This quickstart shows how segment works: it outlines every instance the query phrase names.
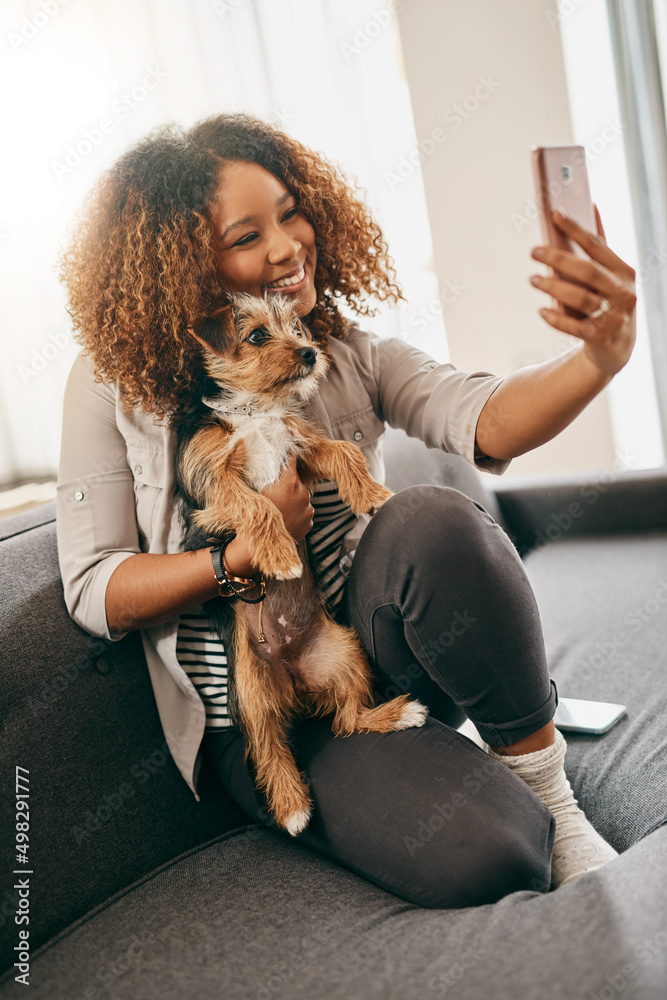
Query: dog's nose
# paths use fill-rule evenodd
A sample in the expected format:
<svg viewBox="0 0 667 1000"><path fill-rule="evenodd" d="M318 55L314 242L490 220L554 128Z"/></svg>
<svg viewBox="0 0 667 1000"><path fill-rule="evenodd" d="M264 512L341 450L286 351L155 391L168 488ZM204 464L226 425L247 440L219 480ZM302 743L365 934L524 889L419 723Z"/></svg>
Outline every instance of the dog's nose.
<svg viewBox="0 0 667 1000"><path fill-rule="evenodd" d="M296 352L302 359L304 363L311 366L314 365L317 355L315 348L308 346L310 347L299 348Z"/></svg>

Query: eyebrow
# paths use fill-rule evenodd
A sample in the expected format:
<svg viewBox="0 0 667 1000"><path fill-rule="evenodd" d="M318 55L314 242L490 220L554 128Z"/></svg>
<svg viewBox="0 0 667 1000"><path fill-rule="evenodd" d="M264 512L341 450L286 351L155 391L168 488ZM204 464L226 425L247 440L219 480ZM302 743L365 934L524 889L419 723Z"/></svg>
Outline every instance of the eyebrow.
<svg viewBox="0 0 667 1000"><path fill-rule="evenodd" d="M243 227L254 221L257 217L254 215L248 215L237 221L225 229L220 238L222 242L235 230ZM289 191L288 191L276 201L276 207L278 207L291 198L295 196Z"/></svg>

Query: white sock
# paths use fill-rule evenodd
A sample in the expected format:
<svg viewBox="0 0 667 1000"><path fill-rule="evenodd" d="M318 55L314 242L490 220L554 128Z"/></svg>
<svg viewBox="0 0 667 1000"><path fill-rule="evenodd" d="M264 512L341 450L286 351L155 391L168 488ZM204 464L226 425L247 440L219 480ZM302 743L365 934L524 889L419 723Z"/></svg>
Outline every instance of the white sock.
<svg viewBox="0 0 667 1000"><path fill-rule="evenodd" d="M597 833L577 804L565 772L563 764L567 748L566 742L560 731L556 729L556 736L553 744L547 748L523 755L509 756L498 754L489 748L490 756L501 761L525 781L533 791L554 815L556 822L555 837L552 858L552 877L551 888L555 889L568 882L574 882L588 872L596 869L618 856L617 852Z"/></svg>

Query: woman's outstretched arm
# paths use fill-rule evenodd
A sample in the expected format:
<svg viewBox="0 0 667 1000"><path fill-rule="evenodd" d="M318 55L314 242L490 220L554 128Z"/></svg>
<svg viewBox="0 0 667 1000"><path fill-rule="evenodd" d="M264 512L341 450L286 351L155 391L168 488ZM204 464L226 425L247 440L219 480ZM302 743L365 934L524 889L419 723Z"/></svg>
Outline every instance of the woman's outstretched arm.
<svg viewBox="0 0 667 1000"><path fill-rule="evenodd" d="M499 459L511 459L541 445L562 431L609 382L627 362L632 352L636 336L635 271L608 248L599 214L596 207L598 235L590 234L570 218L552 214L555 224L584 249L591 259L585 260L571 253L549 247L534 248L532 257L554 267L564 276L575 279L586 287L580 287L562 278L533 276L532 283L566 305L587 314L596 311L605 298L610 308L597 319L578 320L549 309L539 310L546 321L556 329L579 338L582 342L566 354L541 364L523 368L506 377L490 397L481 412L477 423L476 446L481 453Z"/></svg>

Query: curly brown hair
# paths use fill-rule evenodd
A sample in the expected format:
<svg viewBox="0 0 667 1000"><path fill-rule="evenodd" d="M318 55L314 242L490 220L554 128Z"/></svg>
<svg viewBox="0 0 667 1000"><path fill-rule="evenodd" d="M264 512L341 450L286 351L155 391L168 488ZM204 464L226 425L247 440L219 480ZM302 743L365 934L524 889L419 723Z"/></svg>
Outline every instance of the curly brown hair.
<svg viewBox="0 0 667 1000"><path fill-rule="evenodd" d="M186 330L194 321L208 314L224 294L219 275L209 210L220 183L220 169L226 160L254 161L275 175L291 191L315 232L318 259L314 281L317 297L316 305L304 321L326 351L328 336L346 339L350 324L339 311L337 300L343 299L354 313L368 316L376 313L362 301L365 294L396 302L403 297L379 226L339 169L320 155L266 122L246 114L222 114L205 119L188 130L172 124L159 127L135 144L101 177L76 218L73 234L58 258L60 279L66 284L75 338L92 358L96 382L117 382L124 405L129 408L139 405L159 418L176 417L191 405L202 387L201 345Z"/></svg>

